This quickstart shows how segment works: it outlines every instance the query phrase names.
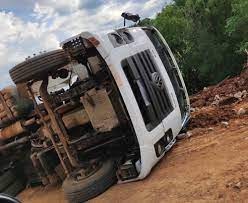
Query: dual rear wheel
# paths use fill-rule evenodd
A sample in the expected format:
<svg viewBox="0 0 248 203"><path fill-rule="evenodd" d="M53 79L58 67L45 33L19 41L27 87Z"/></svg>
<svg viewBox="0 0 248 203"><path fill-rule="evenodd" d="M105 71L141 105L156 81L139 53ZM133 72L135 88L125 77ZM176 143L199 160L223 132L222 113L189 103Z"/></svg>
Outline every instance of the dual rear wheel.
<svg viewBox="0 0 248 203"><path fill-rule="evenodd" d="M92 198L97 196L105 191L114 184L115 184L117 180L116 175L116 169L114 161L109 159L104 161L98 166L90 172L87 176L83 177L80 174L80 169L76 170L70 174L70 176L66 178L64 182L63 183L63 190L65 194L65 196L69 201L71 203L81 203L86 201Z"/></svg>
<svg viewBox="0 0 248 203"><path fill-rule="evenodd" d="M47 52L29 59L19 64L14 67L9 71L11 78L15 84L29 82L27 81L33 80L37 80L42 79L42 78L47 76L47 74L48 74L55 70L63 67L69 63L69 59L66 55L64 51L62 49L58 49L53 51Z"/></svg>
<svg viewBox="0 0 248 203"><path fill-rule="evenodd" d="M26 185L26 183L25 179L22 178L24 177L18 177L18 172L13 169L9 169L9 170L3 173L0 177L0 193L6 194L11 196L15 196L20 192L25 189Z"/></svg>

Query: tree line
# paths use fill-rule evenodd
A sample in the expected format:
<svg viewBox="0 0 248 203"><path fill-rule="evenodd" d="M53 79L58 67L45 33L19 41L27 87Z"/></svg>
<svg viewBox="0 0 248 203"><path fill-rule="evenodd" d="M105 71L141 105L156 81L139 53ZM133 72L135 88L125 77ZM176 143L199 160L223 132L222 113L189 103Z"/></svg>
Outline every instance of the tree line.
<svg viewBox="0 0 248 203"><path fill-rule="evenodd" d="M190 93L194 93L206 86L216 83L229 76L233 76L239 74L243 67L246 57L245 50L248 49L248 0L175 0L170 4L165 6L160 13L158 13L154 19L145 19L140 22L140 25L151 25L156 27L162 34L171 48L176 57L184 77L187 86Z"/></svg>

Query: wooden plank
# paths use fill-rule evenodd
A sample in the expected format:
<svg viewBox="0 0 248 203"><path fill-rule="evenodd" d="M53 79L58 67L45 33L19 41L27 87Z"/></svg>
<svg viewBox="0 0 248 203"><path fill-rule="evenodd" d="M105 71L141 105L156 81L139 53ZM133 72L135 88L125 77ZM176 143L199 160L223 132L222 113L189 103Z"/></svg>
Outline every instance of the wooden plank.
<svg viewBox="0 0 248 203"><path fill-rule="evenodd" d="M11 111L7 104L6 103L6 102L1 91L0 92L0 101L2 104L4 108L4 109L6 112L9 119L14 120L14 116Z"/></svg>

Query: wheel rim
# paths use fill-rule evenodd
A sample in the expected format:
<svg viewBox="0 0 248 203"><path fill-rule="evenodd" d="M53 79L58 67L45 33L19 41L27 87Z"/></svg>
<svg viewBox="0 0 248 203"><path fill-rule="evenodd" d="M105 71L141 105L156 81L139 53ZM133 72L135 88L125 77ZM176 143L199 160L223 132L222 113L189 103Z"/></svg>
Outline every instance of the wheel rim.
<svg viewBox="0 0 248 203"><path fill-rule="evenodd" d="M102 166L102 162L101 161L97 161L97 162L90 164L88 167L84 168L77 169L76 171L72 173L72 177L76 182L81 181L96 173Z"/></svg>

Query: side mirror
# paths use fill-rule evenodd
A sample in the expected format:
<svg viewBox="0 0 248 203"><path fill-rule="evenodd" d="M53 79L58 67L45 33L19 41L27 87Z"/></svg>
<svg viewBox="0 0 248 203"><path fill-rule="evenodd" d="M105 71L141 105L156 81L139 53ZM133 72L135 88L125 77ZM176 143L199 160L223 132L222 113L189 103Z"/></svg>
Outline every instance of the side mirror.
<svg viewBox="0 0 248 203"><path fill-rule="evenodd" d="M120 15L124 18L124 27L125 25L125 20L129 20L135 22L135 23L139 21L140 20L140 16L138 14L134 14L125 12Z"/></svg>
<svg viewBox="0 0 248 203"><path fill-rule="evenodd" d="M0 194L0 202L3 203L22 203L18 200L17 199L5 194Z"/></svg>

